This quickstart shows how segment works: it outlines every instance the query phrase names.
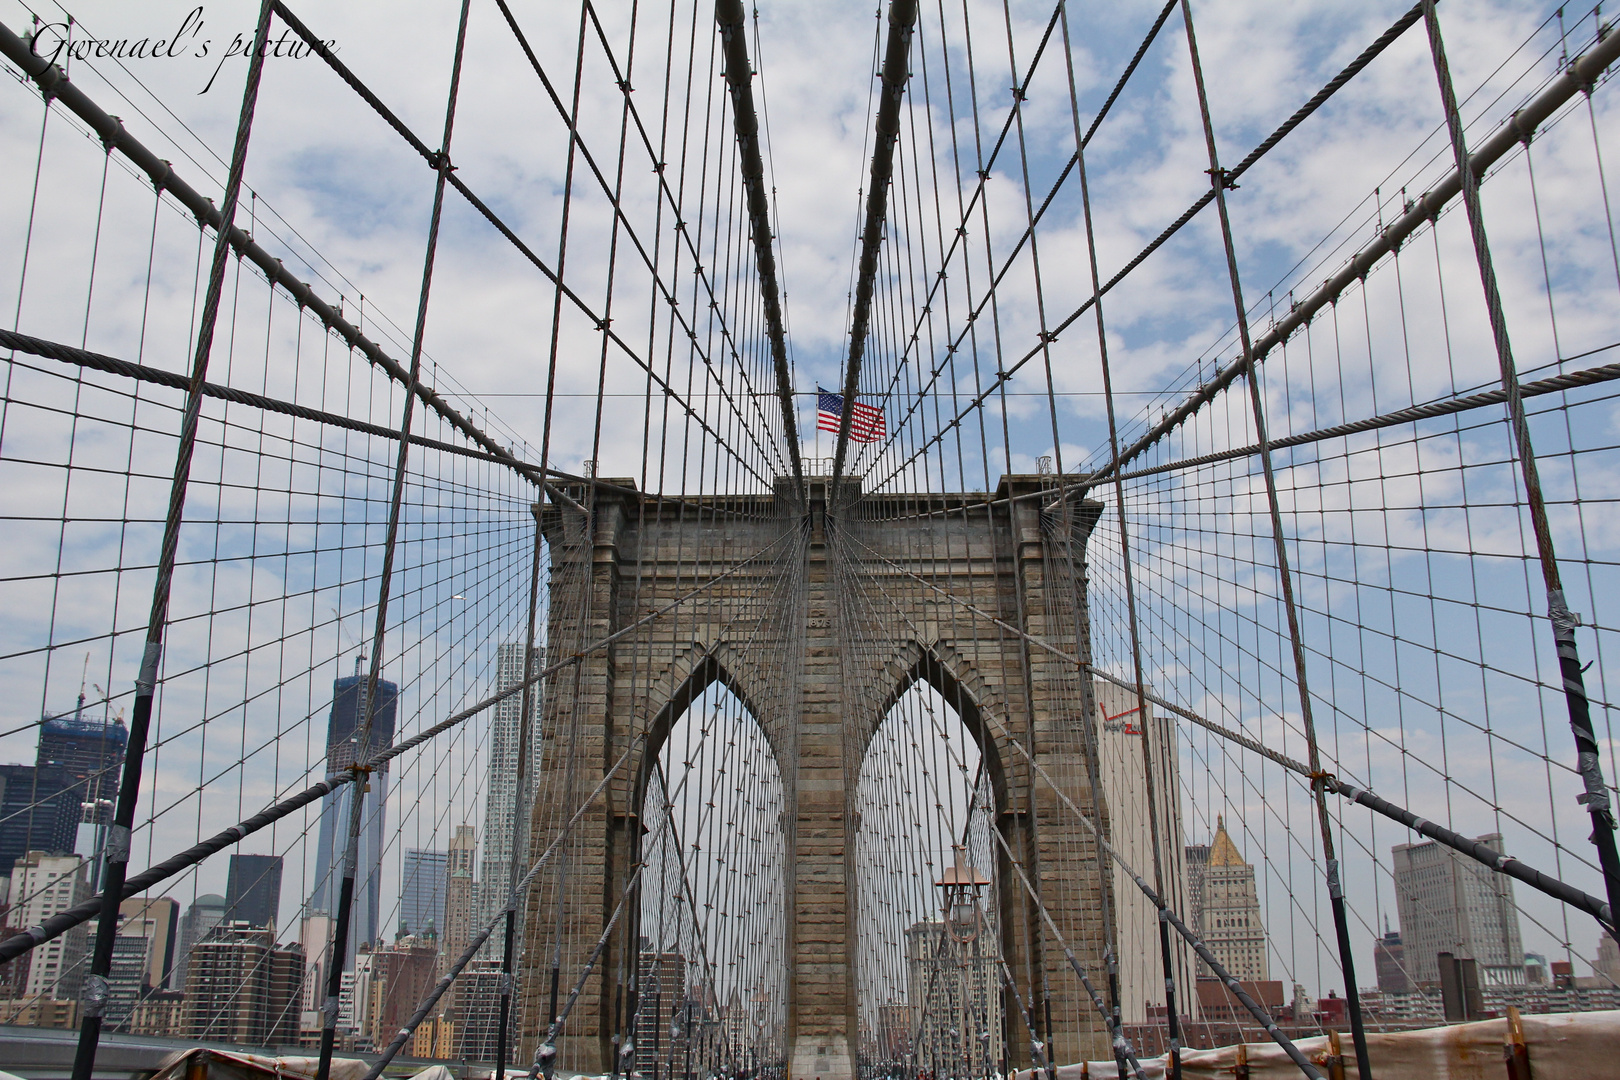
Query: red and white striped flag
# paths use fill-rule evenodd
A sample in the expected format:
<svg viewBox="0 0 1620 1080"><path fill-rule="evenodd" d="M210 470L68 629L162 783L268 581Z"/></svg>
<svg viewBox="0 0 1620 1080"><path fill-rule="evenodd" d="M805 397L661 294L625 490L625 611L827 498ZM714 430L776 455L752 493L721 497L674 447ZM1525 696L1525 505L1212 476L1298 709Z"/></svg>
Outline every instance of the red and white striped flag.
<svg viewBox="0 0 1620 1080"><path fill-rule="evenodd" d="M886 432L883 410L879 407L866 405L856 402L853 406L850 424L850 437L854 442L867 443L876 442L884 437ZM845 409L843 396L818 387L818 429L834 433L838 432Z"/></svg>

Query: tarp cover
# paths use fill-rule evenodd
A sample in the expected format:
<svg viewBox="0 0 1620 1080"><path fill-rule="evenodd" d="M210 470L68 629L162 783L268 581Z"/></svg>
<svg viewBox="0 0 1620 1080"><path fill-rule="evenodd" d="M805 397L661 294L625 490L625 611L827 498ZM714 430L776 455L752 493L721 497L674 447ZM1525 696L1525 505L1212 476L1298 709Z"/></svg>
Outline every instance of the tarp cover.
<svg viewBox="0 0 1620 1080"><path fill-rule="evenodd" d="M266 1080L270 1078L290 1080L304 1080L315 1077L319 1059L312 1057L282 1057L234 1052L198 1047L186 1051L171 1059L153 1076L152 1080L186 1080L189 1074L188 1065L203 1053L209 1054L208 1080ZM369 1070L367 1063L358 1059L333 1058L330 1071L331 1080L363 1080Z"/></svg>
<svg viewBox="0 0 1620 1080"><path fill-rule="evenodd" d="M1509 1024L1506 1018L1410 1031L1368 1034L1369 1057L1376 1080L1505 1080L1503 1048ZM1522 1016L1522 1028L1534 1080L1620 1080L1620 1011ZM1187 1050L1181 1055L1184 1080L1231 1080L1238 1048L1232 1046L1211 1050ZM1281 1048L1271 1043L1246 1045L1252 1080L1302 1076L1301 1070ZM1055 1080L1118 1080L1114 1061L1058 1066ZM1326 1075L1327 1036L1297 1041L1298 1046ZM1349 1035L1345 1032L1340 1039L1347 1079L1359 1076ZM1141 1060L1144 1074L1150 1080L1161 1080L1166 1074L1167 1057ZM1016 1080L1045 1080L1027 1070L1016 1073Z"/></svg>

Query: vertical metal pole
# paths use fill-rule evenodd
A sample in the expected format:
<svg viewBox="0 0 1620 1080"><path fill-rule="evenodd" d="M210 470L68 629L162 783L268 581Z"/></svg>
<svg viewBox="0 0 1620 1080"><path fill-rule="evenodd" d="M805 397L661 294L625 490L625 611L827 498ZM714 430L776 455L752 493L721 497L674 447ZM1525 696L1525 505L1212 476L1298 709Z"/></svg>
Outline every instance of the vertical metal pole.
<svg viewBox="0 0 1620 1080"><path fill-rule="evenodd" d="M115 814L106 844L101 908L90 967L82 992L84 1014L72 1070L72 1080L91 1080L102 1026L119 912L127 876L131 832L135 818L184 509L200 417L203 387L208 370L233 228L262 71L270 14L270 0L262 0L249 60L249 67L216 239L183 416L142 661L136 681L136 692Z"/></svg>
<svg viewBox="0 0 1620 1080"><path fill-rule="evenodd" d="M371 660L362 705L361 723L356 736L354 770L365 770L376 705L387 623L387 614L408 458L409 438L417 393L427 313L447 176L451 169L449 154L465 43L470 0L462 0L442 142L435 161L436 183L404 403L378 592ZM369 783L360 775L351 786L349 822L338 905L328 963L327 988L316 1080L329 1080L343 972L347 954L357 872L359 840Z"/></svg>
<svg viewBox="0 0 1620 1080"><path fill-rule="evenodd" d="M1092 654L1085 560L1074 557L1072 530L1065 547L1075 591L1076 651L1084 665L1080 672L1081 721L1080 727L1093 813L1099 815L1102 802L1099 768L1100 738L1098 734L1099 707L1095 695L1095 684L1091 674ZM1101 903L1101 919L1108 994L1110 1040L1119 1076L1125 1076L1127 1044L1121 1036L1122 1016L1119 993L1118 941L1113 912L1118 899L1112 887L1112 868L1099 845L1094 845ZM1060 502L1060 513L1069 514L1068 503ZM1082 171L1082 189L1084 193L1084 175Z"/></svg>
<svg viewBox="0 0 1620 1080"><path fill-rule="evenodd" d="M1305 654L1262 399L1225 195L1227 184L1225 172L1220 165L1188 0L1181 0L1192 67L1207 145L1211 180L1215 196L1243 354L1256 437L1264 477L1283 604L1287 620L1301 712L1301 723L1307 742L1309 764L1325 863L1326 877L1360 1080L1372 1080L1364 1022L1355 975L1347 914L1326 797L1329 776L1323 771L1308 685Z"/></svg>
<svg viewBox="0 0 1620 1080"><path fill-rule="evenodd" d="M519 898L515 895L519 880L519 845L525 834L522 824L527 810L528 749L532 738L534 703L533 684L538 597L542 549L542 523L543 501L531 505L535 524L523 675L524 680L518 729L518 748L508 880L508 898L505 918L500 1001L496 1045L496 1080L503 1080L508 1056L516 921Z"/></svg>
<svg viewBox="0 0 1620 1080"><path fill-rule="evenodd" d="M1080 129L1078 109L1071 107L1076 159L1081 189L1095 317L1105 396L1121 551L1121 561L1126 592L1138 718L1141 725L1147 806L1157 891L1162 898L1168 895L1165 885L1153 764L1152 733L1149 725L1132 562L1123 483L1118 477L1119 444L1097 257L1085 160L1085 141ZM1172 1076L1181 1076L1180 1029L1175 990L1175 973L1168 924L1159 918L1161 961L1166 992L1166 1012ZM1099 720L1090 670L1089 631L1084 658L1089 667L1081 672L1082 703L1088 712L1081 728L1093 734L1090 770L1094 808L1098 800L1095 755L1100 743L1094 728ZM1118 997L1118 969L1111 938L1108 942L1108 977L1116 1064L1122 1076L1125 1068L1124 1050L1118 1038L1121 1018ZM1066 3L1060 9L1071 98L1074 102L1074 79ZM1167 790L1165 797L1167 823L1174 820L1172 806L1179 793ZM1077 602L1086 603L1080 594L1082 571L1071 562L1071 572L1075 575ZM1083 616L1089 626L1089 611L1077 611L1077 621ZM1105 935L1109 928L1105 911ZM1099 874L1103 869L1099 852Z"/></svg>
<svg viewBox="0 0 1620 1080"><path fill-rule="evenodd" d="M1611 910L1620 912L1620 857L1616 848L1616 823L1602 771L1574 630L1580 622L1567 605L1517 374L1481 208L1478 178L1472 168L1433 0L1423 0L1424 17L1490 321L1525 493L1548 599L1548 609L1577 756L1577 769L1585 787L1578 800L1586 806L1594 828L1590 838L1597 848Z"/></svg>

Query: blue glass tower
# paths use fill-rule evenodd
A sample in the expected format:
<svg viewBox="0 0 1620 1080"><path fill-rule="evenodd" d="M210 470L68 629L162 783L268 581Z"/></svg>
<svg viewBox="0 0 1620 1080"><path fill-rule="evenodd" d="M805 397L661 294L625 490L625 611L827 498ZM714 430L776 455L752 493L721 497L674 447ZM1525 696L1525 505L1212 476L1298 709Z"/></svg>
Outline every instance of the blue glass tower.
<svg viewBox="0 0 1620 1080"><path fill-rule="evenodd" d="M381 941L380 912L388 770L386 763L373 771L364 787L354 897L345 967L351 966L358 943ZM319 827L315 887L309 901L309 911L337 915L351 803L358 788L349 783L324 799ZM327 775L343 770L356 761L359 728L364 716L367 676L360 671L365 657L356 658L355 675L335 679L329 724L326 760ZM391 747L394 737L398 686L379 678L377 706L373 714L367 757Z"/></svg>

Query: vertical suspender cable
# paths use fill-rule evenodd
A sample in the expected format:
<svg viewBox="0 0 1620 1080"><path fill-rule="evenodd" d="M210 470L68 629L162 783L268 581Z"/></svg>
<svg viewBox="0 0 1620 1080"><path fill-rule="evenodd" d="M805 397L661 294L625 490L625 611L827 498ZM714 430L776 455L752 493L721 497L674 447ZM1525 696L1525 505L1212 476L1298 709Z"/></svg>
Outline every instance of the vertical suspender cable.
<svg viewBox="0 0 1620 1080"><path fill-rule="evenodd" d="M390 590L408 459L409 440L420 372L425 325L447 178L451 169L449 153L464 52L470 0L462 1L449 89L443 137L435 162L436 180L404 403L379 584L372 652L351 769L360 769L370 755L370 736L376 710ZM341 985L351 927L360 834L369 783L360 776L350 790L348 832L330 955L327 964L327 984L316 1080L328 1080L335 1041Z"/></svg>
<svg viewBox="0 0 1620 1080"><path fill-rule="evenodd" d="M531 507L535 521L524 657L524 683L516 735L518 740L516 772L513 800L513 816L508 863L508 893L516 893L520 883L519 866L520 842L525 835L523 821L528 809L528 771L532 766L528 753L532 739L534 718L534 680L536 627L542 557L543 530L541 521L543 504L536 503ZM505 917L495 1061L504 1074L508 1053L517 911L522 902L519 897L508 904Z"/></svg>
<svg viewBox="0 0 1620 1080"><path fill-rule="evenodd" d="M799 499L806 498L792 392L792 381L788 363L783 317L778 287L769 201L764 185L764 168L751 82L753 72L748 56L744 9L741 0L716 0L715 12L723 42L726 78L733 106L735 135L742 151L740 170L743 178L767 330L789 458Z"/></svg>
<svg viewBox="0 0 1620 1080"><path fill-rule="evenodd" d="M1479 193L1479 174L1472 168L1433 0L1423 0L1422 6L1436 74L1457 169L1500 368L1507 409L1548 598L1548 608L1577 755L1577 768L1585 788L1577 799L1586 806L1593 825L1592 842L1596 845L1611 910L1620 910L1620 861L1615 838L1616 823L1604 777L1574 631L1580 620L1567 606L1542 488L1483 217Z"/></svg>
<svg viewBox="0 0 1620 1080"><path fill-rule="evenodd" d="M866 338L869 330L872 296L887 212L888 187L893 173L894 150L899 134L899 107L909 75L910 44L917 15L917 0L891 0L888 31L881 77L882 82L868 186L849 347L843 387L843 414L840 420L833 467L834 494L845 463Z"/></svg>
<svg viewBox="0 0 1620 1080"><path fill-rule="evenodd" d="M1243 354L1251 408L1268 501L1282 602L1287 620L1301 714L1301 724L1307 743L1311 781L1323 848L1326 878L1360 1079L1370 1080L1372 1076L1359 994L1356 983L1346 907L1327 803L1329 777L1322 767L1307 677L1306 659L1285 536L1253 344L1249 329L1225 193L1229 180L1219 160L1188 0L1181 0L1191 63L1207 145L1211 181L1219 218Z"/></svg>
<svg viewBox="0 0 1620 1080"><path fill-rule="evenodd" d="M1125 493L1116 468L1115 497L1119 531L1120 555L1126 601L1137 711L1142 735L1144 782L1156 886L1161 896L1167 895L1159 823L1160 809L1154 767L1153 739L1158 727L1149 722L1129 529L1125 509ZM1112 380L1100 292L1099 274L1085 161L1085 140L1080 131L1070 58L1068 68L1078 171L1086 229L1089 265L1095 301L1094 306L1112 461L1117 461L1120 452ZM1172 1076L1180 1077L1180 1024L1175 995L1176 974L1168 923L1160 917L1159 931ZM1082 699L1096 709L1092 678L1089 672L1082 672ZM1174 820L1173 802L1180 793L1167 788L1162 809L1167 823ZM1110 961L1110 984L1118 1024L1117 965ZM1074 566L1077 600L1082 607L1087 603L1080 592L1081 567ZM1063 25L1066 58L1070 56L1068 19L1065 5ZM1092 733L1100 715L1091 712L1081 723ZM1101 742L1093 736L1088 756L1093 757ZM1094 799L1097 784L1093 777Z"/></svg>
<svg viewBox="0 0 1620 1080"><path fill-rule="evenodd" d="M142 661L136 681L136 692L114 819L106 843L103 896L90 969L83 988L84 1015L72 1071L72 1080L91 1080L109 991L108 980L128 865L131 830L135 817L183 515L200 418L201 406L223 286L232 226L236 212L262 71L270 14L270 0L262 0L248 72L212 260L183 416Z"/></svg>
<svg viewBox="0 0 1620 1080"><path fill-rule="evenodd" d="M1096 297L1095 318L1103 373L1111 442L1111 457L1118 458L1117 433L1107 355L1106 332L1100 296L1100 278L1085 161L1085 138L1081 131L1066 3L1060 3L1064 50L1076 146L1075 160L1077 165L1093 293ZM1097 862L1100 888L1103 894L1102 925L1116 1066L1123 1075L1129 1046L1121 1047L1119 1033L1122 1020L1119 995L1118 943L1111 910L1118 896L1110 896L1111 873L1105 873L1105 862L1099 848ZM1094 814L1099 812L1101 793L1098 758L1101 742L1098 732L1101 718L1095 692L1095 682L1088 669L1080 672L1082 715L1080 723ZM1057 506L1061 514L1058 526L1063 532L1075 594L1076 618L1076 651L1087 664L1091 664L1089 598L1085 590L1085 561L1074 558L1073 537L1067 504L1060 500ZM1122 542L1126 536L1123 512L1123 489L1115 488L1120 508ZM1127 598L1134 619L1135 605L1129 577ZM1139 698L1139 718L1146 724L1145 702ZM1149 39L1162 25L1168 6ZM1056 473L1063 477L1061 458ZM1078 505L1074 512L1084 512Z"/></svg>

